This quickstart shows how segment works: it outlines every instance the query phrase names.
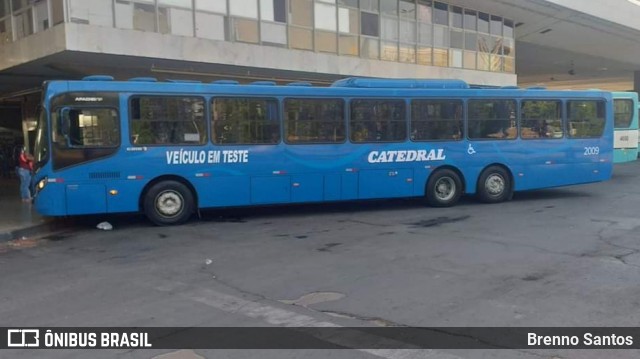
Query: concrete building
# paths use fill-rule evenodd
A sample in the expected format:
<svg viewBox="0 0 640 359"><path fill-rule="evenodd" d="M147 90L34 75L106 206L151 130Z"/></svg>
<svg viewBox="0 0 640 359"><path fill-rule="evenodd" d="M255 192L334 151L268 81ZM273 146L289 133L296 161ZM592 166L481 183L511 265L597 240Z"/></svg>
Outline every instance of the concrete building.
<svg viewBox="0 0 640 359"><path fill-rule="evenodd" d="M17 128L27 133L32 127L42 81L50 79L73 79L92 74L108 74L120 79L143 76L165 79L192 79L208 81L224 78L248 81L269 79L281 82L303 80L322 85L347 76L415 77L424 78L456 78L483 85L544 85L550 87L597 87L620 90L634 89L634 74L640 67L640 3L635 0L583 1L577 0L170 0L0 0L0 115L0 127Z"/></svg>

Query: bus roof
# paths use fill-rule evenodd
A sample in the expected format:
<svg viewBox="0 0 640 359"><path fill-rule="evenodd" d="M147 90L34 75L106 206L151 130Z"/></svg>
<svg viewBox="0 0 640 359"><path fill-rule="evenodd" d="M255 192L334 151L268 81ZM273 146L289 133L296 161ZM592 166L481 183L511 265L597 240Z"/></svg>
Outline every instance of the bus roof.
<svg viewBox="0 0 640 359"><path fill-rule="evenodd" d="M393 79L352 77L336 81L330 86L313 86L307 82L294 82L284 85L279 85L271 81L258 81L247 84L240 84L234 80L217 80L209 83L181 80L158 81L154 78L134 78L127 81L115 81L112 76L94 75L81 80L55 80L44 83L48 91L56 93L82 91L89 92L173 93L202 94L215 94L221 92L232 95L249 94L257 96L389 96L397 97L408 96L423 96L488 97L496 96L503 97L577 97L594 98L598 97L611 98L611 93L606 91L564 90L544 90L540 88L532 88L524 89L513 86L493 87L483 87L468 84L463 80L431 79ZM637 94L629 92L627 96L637 96Z"/></svg>

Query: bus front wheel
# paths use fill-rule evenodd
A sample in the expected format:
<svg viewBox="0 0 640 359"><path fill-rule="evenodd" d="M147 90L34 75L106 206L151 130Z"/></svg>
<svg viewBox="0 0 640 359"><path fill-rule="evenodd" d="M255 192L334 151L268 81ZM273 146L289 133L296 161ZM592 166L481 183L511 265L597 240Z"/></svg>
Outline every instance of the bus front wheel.
<svg viewBox="0 0 640 359"><path fill-rule="evenodd" d="M442 169L432 174L428 181L426 189L426 198L429 205L436 207L448 207L454 205L459 199L462 193L462 181L455 171L448 169Z"/></svg>
<svg viewBox="0 0 640 359"><path fill-rule="evenodd" d="M180 182L172 181L164 181L155 184L147 191L143 203L145 215L155 224L161 226L181 224L187 221L191 216L194 211L194 203L193 196L189 188Z"/></svg>
<svg viewBox="0 0 640 359"><path fill-rule="evenodd" d="M495 166L491 166L483 171L479 178L477 188L477 195L479 200L485 203L496 203L505 201L510 199L512 195L512 187L509 173L503 167Z"/></svg>

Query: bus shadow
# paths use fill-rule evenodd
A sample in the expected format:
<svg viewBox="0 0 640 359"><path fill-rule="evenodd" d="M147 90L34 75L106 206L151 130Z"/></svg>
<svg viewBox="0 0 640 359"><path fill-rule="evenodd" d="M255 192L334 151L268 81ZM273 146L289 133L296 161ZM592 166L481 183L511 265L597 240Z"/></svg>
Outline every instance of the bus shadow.
<svg viewBox="0 0 640 359"><path fill-rule="evenodd" d="M583 191L572 189L543 189L541 190L536 190L528 191L516 192L513 197L513 201L523 202L526 201L550 200L557 199L584 198L593 197L593 194L587 191Z"/></svg>
<svg viewBox="0 0 640 359"><path fill-rule="evenodd" d="M355 213L413 209L420 208L428 208L424 201L418 198L412 198L408 199L395 199L340 202L322 203L294 204L288 204L252 207L245 207L218 209L204 209L200 211L201 219L202 222L231 222L242 223L255 218L264 218L284 216L293 217L326 214Z"/></svg>
<svg viewBox="0 0 640 359"><path fill-rule="evenodd" d="M213 208L203 209L193 216L187 224L193 226L215 223L245 223L252 220L280 217L296 217L316 215L358 213L371 213L378 212L422 209L436 211L441 209L428 206L422 198L404 198L402 199L367 200L356 201L323 203L290 204L224 208ZM96 229L97 225L103 222L107 222L116 230L139 227L154 227L142 213L137 214L112 214L77 216L70 220L70 228L87 230ZM578 198L587 198L593 196L589 192L572 189L550 189L521 192L514 193L514 202L528 202L546 200ZM456 206L483 206L484 204L477 201L474 196L467 195L462 197Z"/></svg>

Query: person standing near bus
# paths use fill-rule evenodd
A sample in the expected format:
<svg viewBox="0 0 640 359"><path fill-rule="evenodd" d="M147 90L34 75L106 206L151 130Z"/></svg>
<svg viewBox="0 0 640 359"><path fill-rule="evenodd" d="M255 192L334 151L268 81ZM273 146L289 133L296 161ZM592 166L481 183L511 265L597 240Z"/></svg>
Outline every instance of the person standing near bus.
<svg viewBox="0 0 640 359"><path fill-rule="evenodd" d="M17 173L19 177L20 181L20 192L21 198L23 202L31 202L31 175L33 168L33 156L27 153L24 147L22 145L18 158L17 169Z"/></svg>

